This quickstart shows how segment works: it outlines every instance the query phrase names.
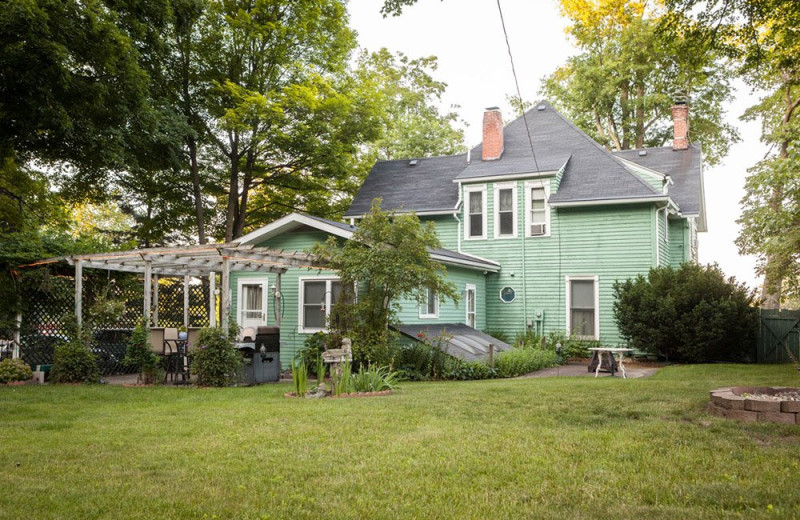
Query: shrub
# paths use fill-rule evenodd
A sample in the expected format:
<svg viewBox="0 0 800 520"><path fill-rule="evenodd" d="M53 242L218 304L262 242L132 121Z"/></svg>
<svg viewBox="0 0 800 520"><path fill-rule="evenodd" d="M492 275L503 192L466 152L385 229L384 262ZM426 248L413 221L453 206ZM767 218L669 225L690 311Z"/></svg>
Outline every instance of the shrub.
<svg viewBox="0 0 800 520"><path fill-rule="evenodd" d="M621 334L633 348L673 361L692 362L733 361L751 361L758 330L758 309L754 307L754 295L742 284L738 284L733 277L726 279L717 265L704 266L688 263L679 268L665 267L651 269L647 278L640 275L636 279L614 283L615 295L614 314Z"/></svg>
<svg viewBox="0 0 800 520"><path fill-rule="evenodd" d="M600 342L595 340L580 339L573 335L568 336L562 331L554 331L549 334L547 340L547 349L555 351L559 342L563 348L561 354L564 359L575 358L585 358L590 357L590 352L588 349L592 347L600 347Z"/></svg>
<svg viewBox="0 0 800 520"><path fill-rule="evenodd" d="M0 384L22 381L26 381L32 379L32 371L29 365L20 359L5 359L0 362Z"/></svg>
<svg viewBox="0 0 800 520"><path fill-rule="evenodd" d="M376 365L371 365L367 367L363 367L356 373L352 375L352 387L355 392L376 392L394 389L397 385L399 377L398 372L391 371L388 367L379 367Z"/></svg>
<svg viewBox="0 0 800 520"><path fill-rule="evenodd" d="M492 379L497 377L497 369L489 366L486 362L480 361L474 361L470 362L458 360L450 365L448 372L443 376L447 379L458 380L473 380Z"/></svg>
<svg viewBox="0 0 800 520"><path fill-rule="evenodd" d="M221 387L234 385L240 380L243 358L234 346L231 338L236 336L225 336L221 328L203 328L198 333L198 345L192 351L192 359L191 370L197 377L197 384L201 386L210 386Z"/></svg>
<svg viewBox="0 0 800 520"><path fill-rule="evenodd" d="M517 333L514 340L514 345L522 348L541 348L542 341L542 337L531 330L527 328L525 332Z"/></svg>
<svg viewBox="0 0 800 520"><path fill-rule="evenodd" d="M515 348L499 353L495 358L495 367L498 377L515 377L538 370L558 365L558 357L554 351L549 350L522 348Z"/></svg>
<svg viewBox="0 0 800 520"><path fill-rule="evenodd" d="M404 378L410 380L425 380L446 378L445 374L450 371L450 366L455 362L454 358L447 353L447 348L452 336L445 331L440 335L431 337L422 332L418 334L418 341L411 344L395 346L390 350L392 361L392 366L402 373Z"/></svg>
<svg viewBox="0 0 800 520"><path fill-rule="evenodd" d="M51 377L54 383L97 383L100 378L97 357L87 348L87 341L84 334L75 334L72 340L55 347Z"/></svg>
<svg viewBox="0 0 800 520"><path fill-rule="evenodd" d="M307 367L314 367L316 376L316 364L318 359L320 359L327 346L331 348L332 343L330 343L331 338L330 335L323 332L317 332L307 337L304 343L304 347L297 353L297 357L303 361Z"/></svg>
<svg viewBox="0 0 800 520"><path fill-rule="evenodd" d="M136 367L139 371L139 379L141 383L150 384L158 381L160 369L159 364L159 356L155 354L152 350L148 340L149 330L145 328L143 324L139 324L134 329L129 340L124 361L125 365Z"/></svg>

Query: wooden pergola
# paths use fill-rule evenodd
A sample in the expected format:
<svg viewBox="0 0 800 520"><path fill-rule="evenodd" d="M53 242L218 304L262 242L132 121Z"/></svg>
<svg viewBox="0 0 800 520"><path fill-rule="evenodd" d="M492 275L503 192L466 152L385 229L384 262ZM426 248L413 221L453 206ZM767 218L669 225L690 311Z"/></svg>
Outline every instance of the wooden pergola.
<svg viewBox="0 0 800 520"><path fill-rule="evenodd" d="M276 274L276 293L281 291L281 275L291 268L321 269L325 267L316 256L306 253L278 251L250 245L241 245L234 243L140 249L116 252L76 255L45 260L31 265L42 265L64 261L75 267L75 313L80 327L82 323L82 308L83 292L82 273L84 268L94 268L114 271L140 273L144 276L144 304L143 313L149 324L153 317L151 310L154 304L157 312L158 300L158 277L184 277L184 323L188 323L189 295L188 289L190 277L208 277L210 286L209 313L211 326L216 326L216 274L221 273L221 289L222 329L228 330L230 311L230 271L265 272ZM280 300L276 300L277 324L280 327Z"/></svg>

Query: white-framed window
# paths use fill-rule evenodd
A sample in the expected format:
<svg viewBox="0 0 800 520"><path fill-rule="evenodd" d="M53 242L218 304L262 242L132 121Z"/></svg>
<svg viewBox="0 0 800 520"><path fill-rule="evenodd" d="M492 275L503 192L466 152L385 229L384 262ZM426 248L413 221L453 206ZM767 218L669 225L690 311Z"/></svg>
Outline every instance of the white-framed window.
<svg viewBox="0 0 800 520"><path fill-rule="evenodd" d="M566 327L568 332L582 338L599 340L599 309L598 276L566 276Z"/></svg>
<svg viewBox="0 0 800 520"><path fill-rule="evenodd" d="M304 277L299 279L299 333L312 333L326 331L331 313L331 309L338 300L342 292L342 285L337 277Z"/></svg>
<svg viewBox="0 0 800 520"><path fill-rule="evenodd" d="M438 318L439 302L438 294L431 288L422 289L423 293L423 299L420 305L419 312L419 318Z"/></svg>
<svg viewBox="0 0 800 520"><path fill-rule="evenodd" d="M487 207L486 186L477 187L465 188L465 198L466 202L465 207L466 218L465 227L465 239L485 239L487 236Z"/></svg>
<svg viewBox="0 0 800 520"><path fill-rule="evenodd" d="M504 183L502 184L495 184L494 189L494 234L495 238L516 238L517 234L517 190L516 183Z"/></svg>
<svg viewBox="0 0 800 520"><path fill-rule="evenodd" d="M466 325L473 328L476 328L477 322L477 301L476 294L477 292L476 285L472 284L466 284L465 289Z"/></svg>
<svg viewBox="0 0 800 520"><path fill-rule="evenodd" d="M525 195L526 227L525 236L529 237L546 236L550 236L550 228L551 220L549 200L550 193L549 182L538 180L536 181L529 181L525 183Z"/></svg>

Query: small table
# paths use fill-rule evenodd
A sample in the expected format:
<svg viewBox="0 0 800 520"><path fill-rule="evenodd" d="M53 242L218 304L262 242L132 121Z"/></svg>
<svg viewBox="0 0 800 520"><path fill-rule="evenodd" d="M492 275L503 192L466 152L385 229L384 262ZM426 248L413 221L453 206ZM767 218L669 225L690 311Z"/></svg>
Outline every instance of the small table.
<svg viewBox="0 0 800 520"><path fill-rule="evenodd" d="M628 348L596 347L587 349L598 354L598 363L595 372L595 377L598 377L601 368L603 363L603 354L607 353L610 359L614 354L618 354L617 362L618 366L622 373L623 378L627 379L624 364L624 354L632 352L633 349ZM613 361L610 367L611 375L614 375Z"/></svg>

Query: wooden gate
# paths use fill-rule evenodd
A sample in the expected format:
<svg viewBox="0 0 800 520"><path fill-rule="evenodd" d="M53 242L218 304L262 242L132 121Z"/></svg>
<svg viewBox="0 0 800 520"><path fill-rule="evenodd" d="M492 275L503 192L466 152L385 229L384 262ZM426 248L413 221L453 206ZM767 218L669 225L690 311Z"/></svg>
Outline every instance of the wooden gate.
<svg viewBox="0 0 800 520"><path fill-rule="evenodd" d="M760 316L760 328L757 355L757 363L784 363L795 362L800 356L800 310L784 310L762 309Z"/></svg>

